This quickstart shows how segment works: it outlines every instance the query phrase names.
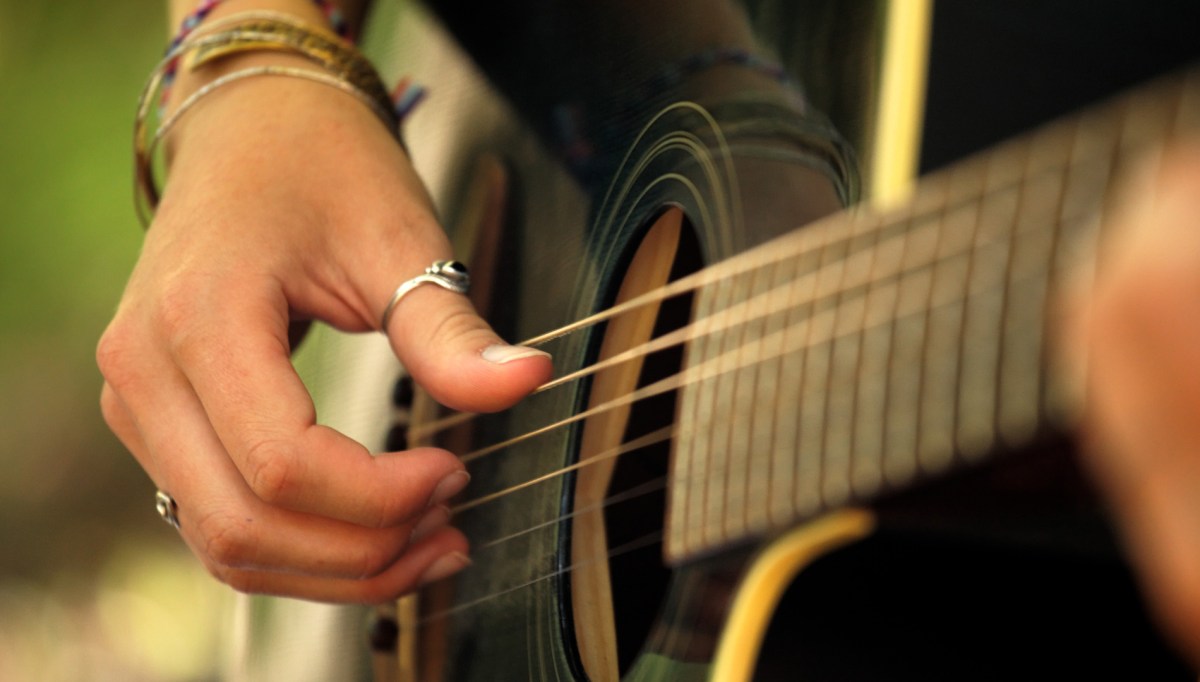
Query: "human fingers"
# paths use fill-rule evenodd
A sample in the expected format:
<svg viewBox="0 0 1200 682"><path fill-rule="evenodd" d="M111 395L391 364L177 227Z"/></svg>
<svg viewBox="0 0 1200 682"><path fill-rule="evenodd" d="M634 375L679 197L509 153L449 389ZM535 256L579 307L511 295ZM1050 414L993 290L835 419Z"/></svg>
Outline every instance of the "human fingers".
<svg viewBox="0 0 1200 682"><path fill-rule="evenodd" d="M102 387L100 404L102 416L109 427L135 459L141 467L153 481L159 480L158 470L143 442L135 424L127 408L110 385L106 382Z"/></svg>
<svg viewBox="0 0 1200 682"><path fill-rule="evenodd" d="M448 258L449 248L436 227L414 230L416 237L392 259L384 259L385 266L372 269L364 286L372 292L373 308L377 313L377 324L382 327L384 312L388 312L386 333L395 352L415 380L439 402L454 409L477 412L491 412L510 406L550 377L551 367L549 354L536 349L511 345L499 337L487 322L479 316L468 297L429 282L419 284L397 299L392 296L415 277L423 275L432 262ZM420 234L438 233L422 240Z"/></svg>
<svg viewBox="0 0 1200 682"><path fill-rule="evenodd" d="M1074 336L1081 355L1089 357L1089 406L1107 416L1091 425L1106 434L1102 461L1106 477L1124 483L1133 482L1131 466L1149 471L1173 463L1164 444L1155 442L1160 434L1183 433L1197 421L1191 418L1200 402L1200 317L1192 313L1200 300L1200 154L1200 144L1194 143L1174 150L1160 161L1148 163L1127 183L1109 240L1101 252L1101 265L1095 288L1084 301ZM1150 399L1150 403L1132 400L1133 394Z"/></svg>
<svg viewBox="0 0 1200 682"><path fill-rule="evenodd" d="M265 576L279 572L308 576L315 579L368 579L390 570L397 561L412 561L404 554L411 545L432 536L449 522L449 510L436 504L414 522L393 527L375 529L271 507L250 493L203 418L195 418L200 406L161 400L152 421L140 428L122 400L109 386L102 392L102 408L108 422L161 490L168 490L179 506L180 531L187 543L216 577L224 580L233 572L254 572ZM439 539L446 553L465 550L462 542L452 534ZM184 466L170 466L172 458L188 463Z"/></svg>
<svg viewBox="0 0 1200 682"><path fill-rule="evenodd" d="M202 213L215 225L241 226L205 252L245 246L278 266L288 304L301 313L348 330L379 329L384 306L401 282L421 274L433 261L452 258L451 249L421 181L405 155L361 106L326 109L326 92L307 83L265 83L253 90L251 99L224 98L211 101L181 132L171 180L164 191L160 216L170 214L175 222ZM507 346L462 297L423 284L397 304L388 333L395 350L419 384L445 405L466 411L493 411L510 406L549 376L550 364L544 353ZM216 142L251 119L265 93L287 86L286 95L310 105L295 107L301 119L322 114L300 130L329 129L328 139L301 145L286 137L274 123L253 129L255 149L272 149L274 153L238 157L237 165L207 156ZM195 190L213 185L211 179L233 177L266 197L288 192L276 206L292 212L292 222L252 204L227 213L216 212L229 195L196 204ZM193 241L208 237L167 221L167 227Z"/></svg>
<svg viewBox="0 0 1200 682"><path fill-rule="evenodd" d="M399 151L380 159L373 156L359 158L364 168L333 178L321 177L325 191L336 197L368 196L372 199L330 209L337 228L336 238L319 241L306 247L307 271L301 276L285 275L287 303L299 312L349 330L378 329L389 298L401 283L422 274L434 261L452 258L452 251L419 180ZM551 364L546 353L507 345L475 311L468 298L426 283L409 292L394 307L387 333L394 350L416 381L438 401L454 409L477 412L493 411L509 407L550 376ZM270 216L261 216L251 222L270 221Z"/></svg>
<svg viewBox="0 0 1200 682"><path fill-rule="evenodd" d="M551 371L549 355L537 349L510 345L499 337L477 313L466 297L430 286L423 286L412 292L399 303L390 325L389 336L393 349L416 381L439 402L454 409L476 412L489 412L507 408L549 378Z"/></svg>
<svg viewBox="0 0 1200 682"><path fill-rule="evenodd" d="M218 573L218 578L235 589L245 592L289 596L325 602L377 604L388 602L419 587L453 575L471 564L465 552L466 543L459 532L451 528L444 528L436 534L413 546L405 556L405 560L394 564L380 574L364 580L316 579L309 576L236 569L223 570Z"/></svg>
<svg viewBox="0 0 1200 682"><path fill-rule="evenodd" d="M182 378L172 395L194 394L199 403L192 418L211 427L222 448L256 497L269 505L371 527L388 527L404 522L431 506L442 503L466 484L468 478L457 459L445 451L431 448L372 456L364 446L317 422L312 400L290 363L288 341L288 305L276 278L263 276L223 277L220 290L195 282L186 298L172 304L177 308L160 314L158 345L169 349L170 358L154 374L155 382L129 382L121 396L136 414L153 412L169 392L160 375L178 370Z"/></svg>
<svg viewBox="0 0 1200 682"><path fill-rule="evenodd" d="M1200 549L1200 365L1200 242L1200 147L1193 143L1172 150L1161 163L1149 166L1130 184L1105 255L1094 296L1087 302L1076 329L1076 348L1087 353L1089 386L1086 418L1087 462L1110 497L1151 601L1181 645L1198 662L1200 657Z"/></svg>

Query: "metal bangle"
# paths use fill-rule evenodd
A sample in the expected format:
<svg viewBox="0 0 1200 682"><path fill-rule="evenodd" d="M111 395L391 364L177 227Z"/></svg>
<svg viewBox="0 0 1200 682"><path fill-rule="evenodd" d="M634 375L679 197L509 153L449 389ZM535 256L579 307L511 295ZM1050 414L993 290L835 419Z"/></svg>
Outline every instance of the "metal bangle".
<svg viewBox="0 0 1200 682"><path fill-rule="evenodd" d="M194 50L221 29L257 22L269 21L280 22L304 30L309 29L308 25L285 13L267 10L258 10L239 13L211 21L197 28L184 40L170 49L153 69L139 96L134 126L135 178L135 206L140 221L145 228L160 197L153 177L152 154L158 140L148 140L147 121L163 86L167 71L171 65ZM384 97L373 100L368 105L385 123L395 138L400 141L399 131L384 89ZM361 98L363 93L336 86ZM164 120L159 126L159 131L169 127Z"/></svg>
<svg viewBox="0 0 1200 682"><path fill-rule="evenodd" d="M144 226L148 226L150 216L159 199L159 192L154 176L153 159L156 148L178 120L201 100L216 90L237 81L260 76L282 76L306 79L332 87L357 98L370 108L385 125L392 127L390 112L383 110L380 104L349 82L327 73L292 66L265 65L236 71L217 78L194 92L187 98L163 121L149 141L144 143L141 137L135 138L135 176L137 189L136 204L138 215Z"/></svg>
<svg viewBox="0 0 1200 682"><path fill-rule="evenodd" d="M326 34L305 24L293 21L268 18L255 18L242 21L230 28L219 32L206 34L198 39L187 59L188 68L193 70L217 60L236 54L254 51L286 51L301 55L348 81L390 108L390 98L387 89L372 64L353 46L334 36Z"/></svg>

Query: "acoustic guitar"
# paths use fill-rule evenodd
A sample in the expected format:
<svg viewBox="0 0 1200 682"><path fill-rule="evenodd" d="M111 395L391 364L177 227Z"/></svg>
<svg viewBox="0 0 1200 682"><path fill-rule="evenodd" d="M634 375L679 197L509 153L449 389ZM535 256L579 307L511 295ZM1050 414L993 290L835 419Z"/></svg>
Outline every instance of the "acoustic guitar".
<svg viewBox="0 0 1200 682"><path fill-rule="evenodd" d="M1200 126L1200 71L1179 73L976 156L913 185L929 14L928 4L770 1L521 3L522 9L447 0L430 4L376 3L362 43L387 76L408 75L430 86L430 95L405 128L406 142L474 279L473 300L503 335L552 352L556 378L509 412L496 415L449 414L405 380L382 339L317 329L295 357L324 422L382 450L432 443L461 454L473 478L453 511L472 544L472 567L391 606L370 610L253 597L239 607L234 676L261 679L483 680L683 680L1054 679L1132 675L1139 679L1189 679L1148 622L1098 502L1072 464L1070 435L1078 404L1078 379L1060 370L1052 351L1055 295L1067 277L1086 276L1103 230L1105 197L1126 167L1174 135Z"/></svg>

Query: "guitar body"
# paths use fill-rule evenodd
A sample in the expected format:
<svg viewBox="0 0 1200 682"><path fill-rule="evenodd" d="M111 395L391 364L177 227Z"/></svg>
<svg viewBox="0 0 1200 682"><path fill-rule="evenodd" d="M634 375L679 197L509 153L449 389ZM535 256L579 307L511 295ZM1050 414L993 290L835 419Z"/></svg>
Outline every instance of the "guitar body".
<svg viewBox="0 0 1200 682"><path fill-rule="evenodd" d="M606 113L628 119L623 128L604 123L605 136L582 143L591 153L565 161L552 136L528 124L543 112L522 115L506 108L481 118L513 127L470 146L457 139L455 152L431 152L430 157L466 170L451 177L506 186L504 218L491 239L458 214L446 217L472 267L496 258L493 281L476 291L477 303L508 338L520 339L555 328L665 283L671 277L723 259L842 206L858 182L847 158L819 167L807 145L834 148L833 131L802 128L784 93L722 107L720 103L681 105L666 91L628 111ZM670 574L662 565L661 530L666 492L662 489L607 506L603 500L666 475L669 441L630 454L642 468L594 466L559 476L457 514L455 523L473 540L473 575L425 592L401 619L398 661L416 679L614 679L623 672L633 679L702 679L709 673L721 628L721 602L729 600L746 558L721 559L715 568L695 566ZM631 429L663 428L675 414L669 395L615 419L583 420L470 462L471 474L481 485L468 498L506 490L617 446ZM627 366L537 395L500 417L473 421L470 435L450 433L434 441L463 453L569 418L586 407L600 405L644 383L640 368ZM658 318L688 314L676 301L673 312L650 312L573 334L548 344L560 376L648 339ZM455 94L442 85L427 101L429 118L465 117L454 128L474 131L481 106L457 102L459 93L475 98L490 88L482 78ZM737 206L746 193L738 183L763 182L776 187L759 208ZM451 186L446 205L470 213L453 198L489 192ZM724 133L727 145L743 147L734 160L714 154ZM414 117L409 133L415 156L420 159L420 119ZM859 40L873 39L877 19L866 12ZM397 25L419 32L427 39L431 29L404 16ZM661 64L636 64L646 75L629 75L633 81L652 78ZM473 56L483 65L496 59L485 42ZM483 157L504 174L474 172ZM417 399L414 422L434 417ZM480 239L500 244L498 251L472 247ZM442 20L455 22L454 8L442 7ZM604 523L605 514L625 514L622 521ZM721 76L742 79L740 66ZM755 126L746 134L731 128L739 125ZM526 100L511 105L518 109L535 106ZM730 85L730 100L744 96Z"/></svg>
<svg viewBox="0 0 1200 682"><path fill-rule="evenodd" d="M767 353L791 320L768 316L748 335L734 327L641 351L732 301L753 300L796 271L774 261L727 285L692 289L546 341L560 378L602 362L603 368L536 394L506 413L460 421L420 394L391 388L401 373L381 339L347 337L319 328L296 356L323 421L380 450L435 443L464 456L473 477L453 520L472 542L472 567L391 607L369 610L254 598L243 602L235 678L430 680L1047 679L1118 671L1183 679L1187 675L1153 634L1098 509L1054 434L1036 431L1042 454L963 468L928 466L940 475L859 495L860 478L840 489L822 467L820 501L810 503L791 482L806 480L803 460L770 455L783 435L803 432L807 411L767 406L758 396L794 382L796 405L814 402L785 352L766 362L742 363L741 356ZM473 300L506 339L526 340L658 290L855 203L899 201L914 170L926 7L823 1L671 4L578 3L569 9L529 3L519 18L500 8L446 0L427 7L377 1L363 43L388 80L407 73L431 91L405 128L406 144L473 276ZM843 349L831 340L823 371L824 385L837 387ZM822 409L833 432L845 423L832 396ZM782 76L752 54L778 59L792 78ZM629 83L614 94L603 83ZM826 267L823 248L812 265Z"/></svg>

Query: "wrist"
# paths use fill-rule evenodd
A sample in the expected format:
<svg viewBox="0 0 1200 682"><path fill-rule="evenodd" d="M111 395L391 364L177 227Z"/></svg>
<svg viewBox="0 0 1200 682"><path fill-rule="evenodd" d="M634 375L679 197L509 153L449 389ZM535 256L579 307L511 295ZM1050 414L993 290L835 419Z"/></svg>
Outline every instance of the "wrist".
<svg viewBox="0 0 1200 682"><path fill-rule="evenodd" d="M204 106L199 106L183 114L161 141L166 167L170 168L182 145L192 137L190 131L202 121L210 118L222 121L222 127L234 126L238 120L223 112L229 111L228 100L238 100L242 104L237 108L239 117L254 117L278 127L295 120L297 98L305 99L303 90L322 88L320 84L289 78L258 78L251 82L230 85L208 96ZM302 56L281 52L251 52L227 57L194 70L182 71L164 106L163 119L175 115L180 105L202 88L222 78L241 71L263 67L281 67L314 70L311 63ZM213 131L208 129L198 136L200 145ZM282 108L288 109L288 115L279 115ZM318 100L326 93L320 92L314 99Z"/></svg>
<svg viewBox="0 0 1200 682"><path fill-rule="evenodd" d="M156 147L166 151L168 159L176 157L183 140L193 136L175 128L184 119L196 119L191 110L204 99L204 108L212 108L218 99L227 103L221 110L249 112L246 121L217 114L202 118L224 122L222 127L203 126L209 133L236 144L259 143L251 129L260 135L278 127L293 128L295 97L280 96L278 92L301 93L317 84L335 89L360 101L354 106L343 98L322 93L311 108L329 113L359 107L373 112L393 138L398 140L398 117L387 89L373 66L348 42L332 32L329 22L319 16L337 9L329 0L204 0L184 20L165 57L153 73L139 103L135 132L135 148L139 216L146 225L158 200L154 153ZM262 99L260 91L277 93L272 99ZM228 102L245 99L245 106L228 106ZM159 103L157 117L149 115L155 102ZM288 109L286 120L273 114ZM287 85L264 85L287 80Z"/></svg>

